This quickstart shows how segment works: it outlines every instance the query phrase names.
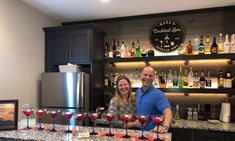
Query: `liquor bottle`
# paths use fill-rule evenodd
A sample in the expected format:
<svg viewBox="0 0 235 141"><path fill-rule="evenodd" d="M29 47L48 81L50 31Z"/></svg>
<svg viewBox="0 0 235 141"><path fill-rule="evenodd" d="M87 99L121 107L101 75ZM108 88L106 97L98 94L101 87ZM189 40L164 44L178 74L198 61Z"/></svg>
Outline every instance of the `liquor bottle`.
<svg viewBox="0 0 235 141"><path fill-rule="evenodd" d="M155 71L155 75L154 79L155 77L154 82L154 87L159 88L159 77L157 71Z"/></svg>
<svg viewBox="0 0 235 141"><path fill-rule="evenodd" d="M179 88L183 88L183 78L182 71L182 67L180 67L180 69L178 79L178 86Z"/></svg>
<svg viewBox="0 0 235 141"><path fill-rule="evenodd" d="M192 119L196 121L197 119L198 121L198 113L197 108L194 108L193 113Z"/></svg>
<svg viewBox="0 0 235 141"><path fill-rule="evenodd" d="M191 40L189 40L189 43L186 47L187 51L187 55L193 55L194 53L194 47L191 43Z"/></svg>
<svg viewBox="0 0 235 141"><path fill-rule="evenodd" d="M108 42L106 40L104 50L104 57L107 58L108 58L108 49L109 51L108 46Z"/></svg>
<svg viewBox="0 0 235 141"><path fill-rule="evenodd" d="M223 54L224 52L224 43L222 37L223 36L221 32L219 36L218 50L218 54Z"/></svg>
<svg viewBox="0 0 235 141"><path fill-rule="evenodd" d="M113 41L113 48L112 49L113 53L113 57L116 58L116 48L117 50L116 46L116 42L114 38Z"/></svg>
<svg viewBox="0 0 235 141"><path fill-rule="evenodd" d="M231 37L230 49L230 53L235 53L235 34L232 34Z"/></svg>
<svg viewBox="0 0 235 141"><path fill-rule="evenodd" d="M224 48L224 53L230 53L230 43L228 38L229 38L227 33L225 37Z"/></svg>
<svg viewBox="0 0 235 141"><path fill-rule="evenodd" d="M205 47L203 41L203 35L201 35L200 40L199 48L199 52L197 53L201 54L204 54L205 50Z"/></svg>
<svg viewBox="0 0 235 141"><path fill-rule="evenodd" d="M135 69L133 76L133 82L134 80L133 84L134 83L133 87L137 87L139 84L139 74L138 69Z"/></svg>
<svg viewBox="0 0 235 141"><path fill-rule="evenodd" d="M147 51L148 58L150 56L154 56L154 49L153 51L152 46L148 52Z"/></svg>
<svg viewBox="0 0 235 141"><path fill-rule="evenodd" d="M217 54L218 52L218 46L216 42L216 36L215 38L214 36L213 41L211 48L211 54Z"/></svg>
<svg viewBox="0 0 235 141"><path fill-rule="evenodd" d="M205 52L205 54L211 54L211 48L210 41L210 37L208 35L206 38Z"/></svg>
<svg viewBox="0 0 235 141"><path fill-rule="evenodd" d="M136 49L136 55L135 53L136 57L141 57L140 47L139 40L137 40Z"/></svg>
<svg viewBox="0 0 235 141"><path fill-rule="evenodd" d="M116 58L121 58L121 52L120 43L121 42L117 41L116 54Z"/></svg>
<svg viewBox="0 0 235 141"><path fill-rule="evenodd" d="M199 82L198 72L196 70L194 74L193 84L193 88L199 88L200 87Z"/></svg>
<svg viewBox="0 0 235 141"><path fill-rule="evenodd" d="M115 85L115 75L116 77L115 73L112 72L114 71L111 71L110 76L110 82L112 87L116 86Z"/></svg>
<svg viewBox="0 0 235 141"><path fill-rule="evenodd" d="M189 82L187 70L185 68L185 72L183 78L183 86L184 88L188 88L188 84Z"/></svg>
<svg viewBox="0 0 235 141"><path fill-rule="evenodd" d="M175 121L176 120L180 119L179 108L179 104L176 104L176 110L174 116Z"/></svg>
<svg viewBox="0 0 235 141"><path fill-rule="evenodd" d="M178 55L185 55L185 51L186 52L184 44L181 44L178 50Z"/></svg>
<svg viewBox="0 0 235 141"><path fill-rule="evenodd" d="M199 44L199 39L197 34L195 34L194 37L194 54L198 54L199 52L199 46L200 42Z"/></svg>
<svg viewBox="0 0 235 141"><path fill-rule="evenodd" d="M124 44L125 48L125 57L127 58L131 57L131 48L129 47L129 43L127 41L125 46Z"/></svg>
<svg viewBox="0 0 235 141"><path fill-rule="evenodd" d="M174 71L173 78L173 86L174 88L178 88L178 78L177 71Z"/></svg>
<svg viewBox="0 0 235 141"><path fill-rule="evenodd" d="M206 87L210 88L212 85L212 81L210 75L210 70L208 68L207 72L206 83Z"/></svg>
<svg viewBox="0 0 235 141"><path fill-rule="evenodd" d="M225 76L224 81L224 88L232 88L232 76L230 70L228 69Z"/></svg>
<svg viewBox="0 0 235 141"><path fill-rule="evenodd" d="M193 80L194 78L192 68L190 65L190 70L188 75L189 83L189 87L193 87Z"/></svg>
<svg viewBox="0 0 235 141"><path fill-rule="evenodd" d="M113 58L113 53L112 46L111 48L109 43L107 43L108 54L108 58Z"/></svg>
<svg viewBox="0 0 235 141"><path fill-rule="evenodd" d="M105 75L104 78L104 85L105 87L109 87L110 85L110 79L108 75Z"/></svg>
<svg viewBox="0 0 235 141"><path fill-rule="evenodd" d="M122 44L120 50L120 54L121 58L124 58L125 56L125 50L124 41L122 41Z"/></svg>
<svg viewBox="0 0 235 141"><path fill-rule="evenodd" d="M173 78L172 71L173 70L169 69L169 72L167 76L167 88L172 88L173 86Z"/></svg>
<svg viewBox="0 0 235 141"><path fill-rule="evenodd" d="M204 72L202 70L201 72L201 76L199 80L200 88L205 88L206 84L206 80L204 76Z"/></svg>
<svg viewBox="0 0 235 141"><path fill-rule="evenodd" d="M224 78L223 71L221 70L219 71L218 82L218 86L219 88L223 88L224 82Z"/></svg>
<svg viewBox="0 0 235 141"><path fill-rule="evenodd" d="M192 108L188 108L187 115L187 120L192 120L193 119L193 115Z"/></svg>
<svg viewBox="0 0 235 141"><path fill-rule="evenodd" d="M133 41L132 43L131 54L130 52L131 56L131 57L135 57L135 43Z"/></svg>
<svg viewBox="0 0 235 141"><path fill-rule="evenodd" d="M159 76L159 84L160 88L166 88L167 75L163 72L161 72L161 74Z"/></svg>

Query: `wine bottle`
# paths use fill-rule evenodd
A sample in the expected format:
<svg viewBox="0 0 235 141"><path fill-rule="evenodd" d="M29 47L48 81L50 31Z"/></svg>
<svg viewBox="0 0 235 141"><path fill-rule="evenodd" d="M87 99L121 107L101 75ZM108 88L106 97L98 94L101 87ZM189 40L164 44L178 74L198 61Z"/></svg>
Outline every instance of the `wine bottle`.
<svg viewBox="0 0 235 141"><path fill-rule="evenodd" d="M220 54L224 53L224 43L222 37L223 36L221 32L219 36L218 50L218 54Z"/></svg>
<svg viewBox="0 0 235 141"><path fill-rule="evenodd" d="M182 67L180 67L180 69L178 79L178 84L179 88L183 88L183 80L182 71Z"/></svg>
<svg viewBox="0 0 235 141"><path fill-rule="evenodd" d="M207 72L206 83L206 87L210 88L212 85L212 81L210 75L210 70L208 68Z"/></svg>
<svg viewBox="0 0 235 141"><path fill-rule="evenodd" d="M205 52L204 54L211 54L211 48L210 41L210 37L208 35L206 38Z"/></svg>
<svg viewBox="0 0 235 141"><path fill-rule="evenodd" d="M121 58L124 58L125 56L125 50L124 41L122 41L122 44L120 50L120 54Z"/></svg>
<svg viewBox="0 0 235 141"><path fill-rule="evenodd" d="M203 41L203 35L201 35L200 39L199 50L199 54L204 54L205 48Z"/></svg>
<svg viewBox="0 0 235 141"><path fill-rule="evenodd" d="M189 42L187 46L186 47L187 51L187 55L193 55L194 53L194 47L191 43L191 40L189 40Z"/></svg>
<svg viewBox="0 0 235 141"><path fill-rule="evenodd" d="M189 82L187 70L185 68L185 72L183 78L183 86L184 88L188 88L188 84Z"/></svg>
<svg viewBox="0 0 235 141"><path fill-rule="evenodd" d="M230 43L228 38L229 38L227 33L225 37L224 48L224 53L230 53Z"/></svg>
<svg viewBox="0 0 235 141"><path fill-rule="evenodd" d="M204 76L204 72L202 70L201 72L201 76L199 80L200 88L205 88L206 84L206 80Z"/></svg>
<svg viewBox="0 0 235 141"><path fill-rule="evenodd" d="M224 78L223 71L221 70L219 71L218 82L218 86L219 88L223 88L224 84Z"/></svg>
<svg viewBox="0 0 235 141"><path fill-rule="evenodd" d="M116 54L116 58L121 58L121 54L120 43L121 42L117 41Z"/></svg>
<svg viewBox="0 0 235 141"><path fill-rule="evenodd" d="M216 36L215 38L214 36L213 41L211 48L211 54L217 54L218 52L218 46L216 42Z"/></svg>
<svg viewBox="0 0 235 141"><path fill-rule="evenodd" d="M135 53L136 57L141 57L140 47L139 40L137 40L136 49L136 55Z"/></svg>
<svg viewBox="0 0 235 141"><path fill-rule="evenodd" d="M194 37L194 54L198 54L199 52L199 43L200 45L199 39L197 34L195 34Z"/></svg>
<svg viewBox="0 0 235 141"><path fill-rule="evenodd" d="M235 34L232 34L231 37L230 49L230 53L235 53Z"/></svg>
<svg viewBox="0 0 235 141"><path fill-rule="evenodd" d="M113 57L116 58L116 48L117 50L116 46L116 42L114 38L113 41L113 48L112 49L113 53Z"/></svg>

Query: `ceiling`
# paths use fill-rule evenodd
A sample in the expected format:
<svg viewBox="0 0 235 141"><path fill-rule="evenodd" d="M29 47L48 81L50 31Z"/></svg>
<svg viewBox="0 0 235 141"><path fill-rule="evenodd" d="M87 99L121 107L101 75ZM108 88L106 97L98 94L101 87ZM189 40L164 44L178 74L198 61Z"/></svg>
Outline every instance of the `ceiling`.
<svg viewBox="0 0 235 141"><path fill-rule="evenodd" d="M21 0L26 3L57 20L61 22L82 21L100 19L131 16L139 15L152 14L163 13L168 12L188 10L206 8L229 6L235 5L235 0L110 0L107 2L102 2L102 0Z"/></svg>

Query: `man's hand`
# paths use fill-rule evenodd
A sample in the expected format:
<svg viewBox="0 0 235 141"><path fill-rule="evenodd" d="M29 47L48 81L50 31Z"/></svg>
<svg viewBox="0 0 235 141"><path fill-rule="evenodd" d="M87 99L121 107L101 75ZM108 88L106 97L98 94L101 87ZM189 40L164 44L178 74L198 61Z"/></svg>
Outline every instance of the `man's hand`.
<svg viewBox="0 0 235 141"><path fill-rule="evenodd" d="M140 128L141 127L141 123L137 120L133 121L135 122L128 122L127 127L130 128Z"/></svg>

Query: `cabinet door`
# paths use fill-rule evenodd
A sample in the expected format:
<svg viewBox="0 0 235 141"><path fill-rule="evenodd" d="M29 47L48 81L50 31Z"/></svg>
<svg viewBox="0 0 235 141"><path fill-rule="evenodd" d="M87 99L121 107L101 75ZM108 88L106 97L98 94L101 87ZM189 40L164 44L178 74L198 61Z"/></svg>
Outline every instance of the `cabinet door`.
<svg viewBox="0 0 235 141"><path fill-rule="evenodd" d="M68 45L69 47L68 33L65 31L49 31L45 34L49 34L48 35L46 39L46 55L49 57L47 57L49 64L63 64L67 63L68 55Z"/></svg>
<svg viewBox="0 0 235 141"><path fill-rule="evenodd" d="M225 135L225 141L235 141L235 133L233 132L226 132Z"/></svg>
<svg viewBox="0 0 235 141"><path fill-rule="evenodd" d="M79 30L75 30L71 31L70 38L69 58L69 61L72 63L90 63L90 55L91 37L91 30L87 29L83 29Z"/></svg>
<svg viewBox="0 0 235 141"><path fill-rule="evenodd" d="M171 128L170 131L172 134L172 141L193 141L193 131L190 129L185 129L175 128Z"/></svg>
<svg viewBox="0 0 235 141"><path fill-rule="evenodd" d="M224 134L223 132L215 131L198 130L197 130L195 130L195 141L224 141Z"/></svg>

